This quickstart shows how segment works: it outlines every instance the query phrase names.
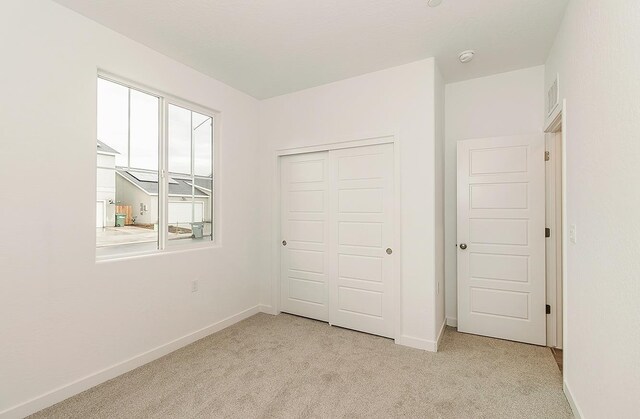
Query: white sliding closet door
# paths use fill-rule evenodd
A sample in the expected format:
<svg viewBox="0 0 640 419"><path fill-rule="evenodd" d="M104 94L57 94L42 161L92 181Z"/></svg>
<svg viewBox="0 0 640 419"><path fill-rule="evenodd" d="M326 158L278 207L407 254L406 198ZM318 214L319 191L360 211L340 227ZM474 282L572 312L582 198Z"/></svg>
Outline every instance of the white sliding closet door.
<svg viewBox="0 0 640 419"><path fill-rule="evenodd" d="M333 325L388 337L394 337L393 278L393 230L393 144L384 144L281 157L281 311L325 321Z"/></svg>
<svg viewBox="0 0 640 419"><path fill-rule="evenodd" d="M384 144L330 151L330 209L329 256L330 260L329 301L329 321L333 325L394 338L393 281L393 203L393 144Z"/></svg>
<svg viewBox="0 0 640 419"><path fill-rule="evenodd" d="M325 321L328 321L328 279L329 267L328 246L329 228L328 223L329 195L328 187L327 152L300 154L281 158L281 209L282 213L281 224L282 233L281 262L281 311Z"/></svg>

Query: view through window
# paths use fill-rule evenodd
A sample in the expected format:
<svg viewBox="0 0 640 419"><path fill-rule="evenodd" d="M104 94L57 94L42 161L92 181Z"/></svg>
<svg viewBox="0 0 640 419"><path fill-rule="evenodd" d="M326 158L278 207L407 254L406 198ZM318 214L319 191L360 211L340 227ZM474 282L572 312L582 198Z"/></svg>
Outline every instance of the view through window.
<svg viewBox="0 0 640 419"><path fill-rule="evenodd" d="M177 240L213 240L213 153L214 117L178 104L174 100L151 94L99 77L98 81L97 134L97 155L96 246L107 254L112 250L140 250L164 248L165 244ZM160 155L166 155L165 177L161 176L163 164ZM162 211L166 208L166 225L162 225ZM163 138L161 126L167 126L167 131ZM160 112L164 105L166 112ZM165 115L166 121L160 118Z"/></svg>
<svg viewBox="0 0 640 419"><path fill-rule="evenodd" d="M169 240L192 236L197 237L210 237L212 233L212 203L211 194L213 189L212 154L213 118L181 107L169 104L168 109L168 166L169 170L168 235Z"/></svg>

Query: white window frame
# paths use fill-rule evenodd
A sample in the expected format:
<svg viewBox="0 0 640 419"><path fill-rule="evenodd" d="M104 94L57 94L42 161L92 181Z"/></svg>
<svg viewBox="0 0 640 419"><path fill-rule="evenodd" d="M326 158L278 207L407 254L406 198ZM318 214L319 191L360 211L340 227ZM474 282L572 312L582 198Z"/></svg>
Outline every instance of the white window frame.
<svg viewBox="0 0 640 419"><path fill-rule="evenodd" d="M158 173L159 177L158 200L158 242L124 244L100 248L96 247L96 261L103 261L192 250L194 249L215 248L221 246L220 210L219 153L219 144L221 119L221 112L178 97L156 89L148 87L105 71L97 71L96 83L98 78L124 86L158 98L159 102L158 129ZM213 166L212 170L213 182L211 196L212 235L211 240L168 240L169 173L168 168L168 109L169 105L177 106L212 118L213 126L212 151L213 157L212 162Z"/></svg>

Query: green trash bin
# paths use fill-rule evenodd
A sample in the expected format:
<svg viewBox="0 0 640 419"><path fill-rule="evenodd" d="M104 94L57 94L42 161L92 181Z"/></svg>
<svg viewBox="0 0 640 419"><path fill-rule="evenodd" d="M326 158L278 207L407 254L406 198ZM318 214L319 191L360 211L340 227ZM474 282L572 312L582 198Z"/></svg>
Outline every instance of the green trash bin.
<svg viewBox="0 0 640 419"><path fill-rule="evenodd" d="M192 222L191 224L190 222L192 229L192 238L200 239L203 238L203 234L204 224L203 222Z"/></svg>
<svg viewBox="0 0 640 419"><path fill-rule="evenodd" d="M126 218L126 214L116 214L115 225L115 227L124 227L125 225Z"/></svg>

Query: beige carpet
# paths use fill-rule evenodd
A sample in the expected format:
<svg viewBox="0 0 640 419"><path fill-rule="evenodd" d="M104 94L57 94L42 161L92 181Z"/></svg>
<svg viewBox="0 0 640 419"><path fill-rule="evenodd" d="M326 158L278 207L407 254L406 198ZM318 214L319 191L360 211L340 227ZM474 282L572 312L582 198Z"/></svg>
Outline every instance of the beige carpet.
<svg viewBox="0 0 640 419"><path fill-rule="evenodd" d="M458 333L453 328L447 330L439 353L431 353L395 345L391 340L329 326L324 323L283 314L276 316L258 314L231 327L38 413L33 417L76 418L295 418L321 417L376 418L571 418L570 408L562 392L561 376L550 349Z"/></svg>

